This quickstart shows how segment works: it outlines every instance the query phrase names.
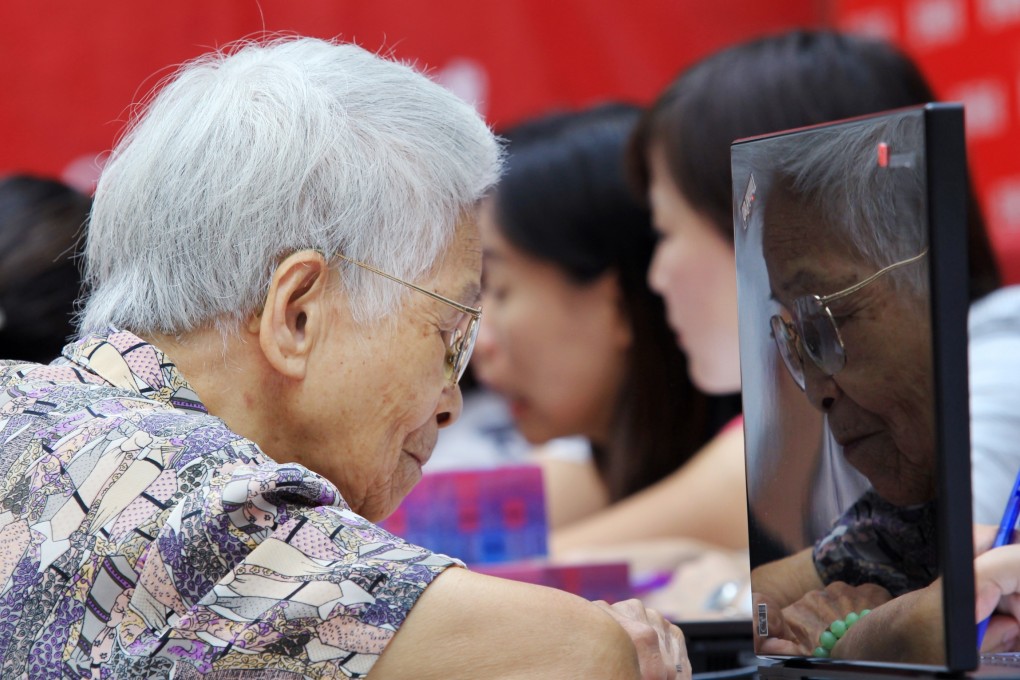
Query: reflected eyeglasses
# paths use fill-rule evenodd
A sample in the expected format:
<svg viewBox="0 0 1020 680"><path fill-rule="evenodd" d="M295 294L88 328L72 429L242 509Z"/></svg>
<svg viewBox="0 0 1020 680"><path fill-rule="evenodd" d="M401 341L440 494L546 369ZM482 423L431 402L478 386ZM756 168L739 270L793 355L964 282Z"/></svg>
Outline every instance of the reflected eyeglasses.
<svg viewBox="0 0 1020 680"><path fill-rule="evenodd" d="M338 253L337 256L350 263L405 286L436 300L453 307L466 315L467 322L466 327L455 329L448 340L444 367L446 379L453 385L458 384L467 366L474 348L477 337L482 310L470 307L389 274L370 265Z"/></svg>
<svg viewBox="0 0 1020 680"><path fill-rule="evenodd" d="M846 352L844 343L835 320L828 304L858 292L885 274L898 268L912 264L922 259L929 252L927 248L910 258L888 265L874 274L843 290L824 296L808 295L797 298L793 306L792 321L788 321L778 313L770 318L771 333L788 372L801 390L805 390L805 376L802 350L825 375L834 376L846 365Z"/></svg>

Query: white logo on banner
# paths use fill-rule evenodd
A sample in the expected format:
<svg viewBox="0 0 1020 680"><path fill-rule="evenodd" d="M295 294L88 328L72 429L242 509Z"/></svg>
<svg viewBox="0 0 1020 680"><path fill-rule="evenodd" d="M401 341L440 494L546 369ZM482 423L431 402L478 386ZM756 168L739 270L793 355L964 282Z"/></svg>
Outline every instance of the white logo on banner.
<svg viewBox="0 0 1020 680"><path fill-rule="evenodd" d="M916 0L907 9L907 34L909 42L915 46L926 47L959 41L966 32L967 7L964 0Z"/></svg>
<svg viewBox="0 0 1020 680"><path fill-rule="evenodd" d="M484 117L486 111L489 82L488 75L483 65L475 60L461 57L457 57L450 60L440 69L434 73L435 80L462 99L474 106L477 111Z"/></svg>
<svg viewBox="0 0 1020 680"><path fill-rule="evenodd" d="M1003 179L994 184L989 191L989 205L993 224L996 229L1004 231L1020 231L1020 176L1011 176Z"/></svg>
<svg viewBox="0 0 1020 680"><path fill-rule="evenodd" d="M89 153L74 158L67 164L61 172L60 180L83 193L90 194L94 193L99 178L103 168L108 160L108 155L104 153Z"/></svg>
<svg viewBox="0 0 1020 680"><path fill-rule="evenodd" d="M997 29L1020 21L1020 0L981 0L978 4L978 16L983 27L990 29Z"/></svg>
<svg viewBox="0 0 1020 680"><path fill-rule="evenodd" d="M998 135L1004 131L1008 123L1008 114L1006 84L996 79L986 79L986 80L963 82L948 92L948 99L962 101L965 106L965 114L966 134L970 140Z"/></svg>
<svg viewBox="0 0 1020 680"><path fill-rule="evenodd" d="M857 12L849 15L840 22L840 27L849 32L873 37L890 41L894 41L897 34L897 27L896 20L890 8L876 8L870 10Z"/></svg>

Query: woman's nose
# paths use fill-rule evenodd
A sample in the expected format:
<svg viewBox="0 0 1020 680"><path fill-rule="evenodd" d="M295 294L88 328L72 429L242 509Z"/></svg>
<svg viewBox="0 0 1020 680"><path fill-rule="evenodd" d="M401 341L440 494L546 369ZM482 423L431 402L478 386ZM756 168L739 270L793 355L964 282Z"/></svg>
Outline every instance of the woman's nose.
<svg viewBox="0 0 1020 680"><path fill-rule="evenodd" d="M440 429L451 425L460 417L463 406L463 399L461 390L458 385L447 385L444 389L437 406L436 417L437 424Z"/></svg>
<svg viewBox="0 0 1020 680"><path fill-rule="evenodd" d="M833 377L825 373L809 359L805 361L804 370L805 392L810 403L818 410L823 413L829 413L841 391Z"/></svg>

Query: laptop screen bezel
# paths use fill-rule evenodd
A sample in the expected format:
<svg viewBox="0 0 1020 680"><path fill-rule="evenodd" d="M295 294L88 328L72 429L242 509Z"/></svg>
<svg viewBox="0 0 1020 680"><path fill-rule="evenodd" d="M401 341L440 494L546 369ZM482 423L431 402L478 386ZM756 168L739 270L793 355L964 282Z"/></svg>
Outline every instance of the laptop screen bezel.
<svg viewBox="0 0 1020 680"><path fill-rule="evenodd" d="M793 135L810 135L813 131L899 115L916 110L923 116L928 220L930 306L932 317L932 352L939 500L936 517L937 524L939 571L942 581L945 666L933 667L952 672L972 670L978 666L975 621L968 386L967 367L967 312L969 304L966 212L968 183L962 105L953 103L935 103L736 140L731 147L735 159L743 147ZM739 177L733 162L734 232L738 235L743 223L739 208L746 192L747 177ZM910 664L889 664L868 660L845 662L855 667L914 667ZM817 664L809 657L778 657L780 662ZM743 394L745 416L754 407L755 395ZM761 542L751 535L752 564L754 547ZM916 665L918 669L931 670L933 665ZM749 521L749 531L756 531L755 523Z"/></svg>

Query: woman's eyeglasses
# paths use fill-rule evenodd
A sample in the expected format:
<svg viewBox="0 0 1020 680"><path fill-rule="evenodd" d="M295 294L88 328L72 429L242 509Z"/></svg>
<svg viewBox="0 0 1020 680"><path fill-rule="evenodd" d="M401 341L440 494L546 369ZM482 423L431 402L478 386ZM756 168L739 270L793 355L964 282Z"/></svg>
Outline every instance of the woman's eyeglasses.
<svg viewBox="0 0 1020 680"><path fill-rule="evenodd" d="M861 281L843 290L826 296L808 295L796 298L791 323L778 314L772 316L770 320L771 331L784 364L798 386L803 390L805 386L804 364L801 349L825 375L832 376L842 370L846 362L846 350L836 322L828 305L832 301L844 298L857 292L892 270L917 262L928 253L927 247L916 256L889 265Z"/></svg>
<svg viewBox="0 0 1020 680"><path fill-rule="evenodd" d="M472 308L382 271L370 265L348 257L338 253L338 257L357 266L396 282L453 307L466 315L467 323L465 329L457 328L451 335L447 344L446 359L444 366L446 378L452 385L456 385L461 378L467 366L474 348L477 337L481 313L481 309Z"/></svg>

